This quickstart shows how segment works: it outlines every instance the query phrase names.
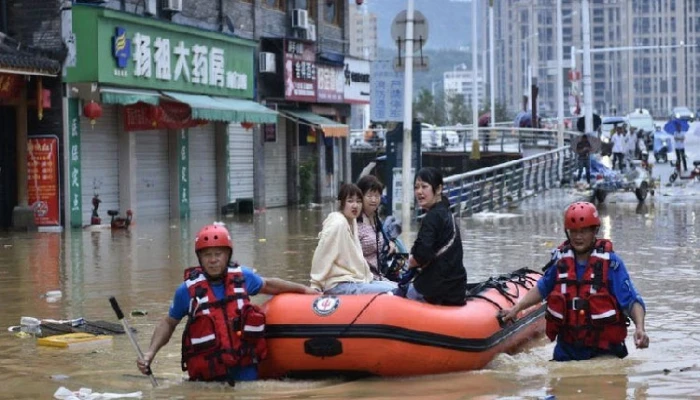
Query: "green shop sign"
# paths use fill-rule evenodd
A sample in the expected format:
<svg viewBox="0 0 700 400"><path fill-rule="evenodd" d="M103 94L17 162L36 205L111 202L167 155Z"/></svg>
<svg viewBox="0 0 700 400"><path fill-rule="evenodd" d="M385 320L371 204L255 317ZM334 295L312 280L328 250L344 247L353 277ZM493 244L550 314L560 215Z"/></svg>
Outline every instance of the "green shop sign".
<svg viewBox="0 0 700 400"><path fill-rule="evenodd" d="M96 82L121 86L216 95L228 97L253 98L254 56L256 42L230 37L225 35L99 7L74 5L73 10L73 32L76 39L76 66L67 68L66 82Z"/></svg>

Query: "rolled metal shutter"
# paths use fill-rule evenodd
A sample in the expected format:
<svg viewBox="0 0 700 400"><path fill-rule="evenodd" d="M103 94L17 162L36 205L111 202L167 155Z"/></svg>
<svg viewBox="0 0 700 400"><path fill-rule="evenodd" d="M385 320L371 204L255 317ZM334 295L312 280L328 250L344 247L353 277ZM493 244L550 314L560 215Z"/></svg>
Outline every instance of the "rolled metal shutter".
<svg viewBox="0 0 700 400"><path fill-rule="evenodd" d="M134 217L137 221L152 218L168 217L170 212L170 189L168 143L168 132L164 130L157 131L146 131L129 133L136 135L135 151L136 155L136 211Z"/></svg>
<svg viewBox="0 0 700 400"><path fill-rule="evenodd" d="M264 147L265 151L265 165L264 169L265 177L265 197L266 207L278 207L288 205L287 180L287 137L285 128L287 124L285 118L280 118L276 126L277 131L276 138L276 142L266 142Z"/></svg>
<svg viewBox="0 0 700 400"><path fill-rule="evenodd" d="M106 210L119 210L119 128L120 108L115 105L104 105L102 117L95 121L94 125L90 124L89 119L84 117L80 119L81 157L82 222L85 226L90 223L93 206L92 207L92 198L97 193L101 202L98 209L98 214L101 218L103 223L109 223L110 218ZM122 214L126 210L120 210Z"/></svg>
<svg viewBox="0 0 700 400"><path fill-rule="evenodd" d="M189 129L188 141L189 145L189 181L190 203L190 213L216 214L218 210L217 191L216 153L215 134L215 123L209 123L209 124Z"/></svg>
<svg viewBox="0 0 700 400"><path fill-rule="evenodd" d="M254 179L253 164L254 160L253 151L253 132L246 130L236 123L232 123L228 125L229 143L229 169L230 193L229 198L233 201L241 199L253 199L253 191Z"/></svg>

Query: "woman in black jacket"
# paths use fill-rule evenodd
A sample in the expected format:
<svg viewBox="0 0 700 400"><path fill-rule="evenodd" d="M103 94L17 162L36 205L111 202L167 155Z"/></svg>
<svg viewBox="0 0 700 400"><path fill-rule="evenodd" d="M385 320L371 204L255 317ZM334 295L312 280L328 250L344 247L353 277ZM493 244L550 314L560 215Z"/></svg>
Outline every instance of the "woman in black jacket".
<svg viewBox="0 0 700 400"><path fill-rule="evenodd" d="M460 233L455 220L449 209L449 201L442 196L443 184L443 178L441 173L438 169L431 167L426 167L419 170L414 181L414 191L417 203L426 213L422 219L420 228L409 259L409 268L417 268L417 273L413 282L408 287L406 291L407 298L440 305L464 305L466 300L467 280L466 270L463 265L463 251Z"/></svg>

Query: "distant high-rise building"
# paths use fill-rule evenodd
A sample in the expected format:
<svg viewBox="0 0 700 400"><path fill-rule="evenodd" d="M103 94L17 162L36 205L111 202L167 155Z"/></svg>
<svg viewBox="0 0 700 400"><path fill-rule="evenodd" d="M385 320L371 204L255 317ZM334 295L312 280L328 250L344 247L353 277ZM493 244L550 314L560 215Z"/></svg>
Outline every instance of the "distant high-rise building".
<svg viewBox="0 0 700 400"><path fill-rule="evenodd" d="M449 104L449 99L455 95L460 94L464 96L465 104L471 105L473 91L476 90L479 104L483 103L486 97L486 87L484 78L485 74L478 72L474 80L472 70L465 67L462 69L456 69L443 73L443 84L446 102Z"/></svg>
<svg viewBox="0 0 700 400"><path fill-rule="evenodd" d="M665 117L673 106L687 106L693 111L700 105L700 52L696 45L700 40L700 29L696 22L700 20L700 2L688 0L669 1L649 0L624 1L620 0L590 0L591 75L594 112L602 115L613 114L625 114L636 108L647 108L657 117ZM544 116L556 115L556 33L557 21L556 10L551 0L494 1L496 39L496 72L497 98L503 100L512 111L522 109L522 96L527 91L528 69L532 71L533 80L539 87L538 105ZM565 100L571 95L572 86L567 77L572 64L572 45L577 49L574 57L576 70L582 72L582 56L579 52L583 46L581 12L581 1L563 1L562 14L565 86ZM578 91L582 93L582 82L578 81ZM565 108L568 117L569 104ZM646 49L633 49L642 46Z"/></svg>
<svg viewBox="0 0 700 400"><path fill-rule="evenodd" d="M351 4L349 8L349 43L350 47L349 52L351 56L367 60L375 60L377 57L378 46L377 33L377 18L375 14L368 12L366 6L358 6Z"/></svg>

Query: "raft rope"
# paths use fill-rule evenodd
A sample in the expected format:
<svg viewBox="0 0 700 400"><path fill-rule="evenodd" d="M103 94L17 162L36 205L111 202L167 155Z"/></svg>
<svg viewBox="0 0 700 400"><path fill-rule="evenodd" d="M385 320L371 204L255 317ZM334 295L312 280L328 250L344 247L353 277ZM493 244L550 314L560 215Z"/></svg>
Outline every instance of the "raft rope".
<svg viewBox="0 0 700 400"><path fill-rule="evenodd" d="M381 292L383 293L378 293L373 296L358 313L352 321L347 325L345 327L337 336L341 336L347 332L350 328L368 308L379 296L389 293L390 292Z"/></svg>
<svg viewBox="0 0 700 400"><path fill-rule="evenodd" d="M490 278L486 281L473 289L473 292L480 293L487 289L491 288L495 289L507 300L514 306L520 295L520 286L526 289L533 287L535 281L537 280L527 275L530 273L536 273L538 272L524 268L507 275L502 275L495 278ZM474 299L482 299L492 304L497 308L502 311L503 307L494 301L480 294L467 294L467 301ZM508 291L507 281L515 284L516 291L514 295ZM529 282L531 285L527 286Z"/></svg>

